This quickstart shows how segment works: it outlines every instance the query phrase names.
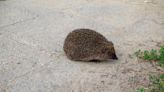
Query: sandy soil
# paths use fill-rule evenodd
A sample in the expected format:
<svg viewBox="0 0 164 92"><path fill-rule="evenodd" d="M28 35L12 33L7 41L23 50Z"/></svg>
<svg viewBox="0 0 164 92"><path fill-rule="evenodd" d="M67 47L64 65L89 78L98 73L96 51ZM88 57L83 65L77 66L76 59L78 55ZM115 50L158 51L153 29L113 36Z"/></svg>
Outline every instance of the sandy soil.
<svg viewBox="0 0 164 92"><path fill-rule="evenodd" d="M162 70L150 63L139 60L134 56L134 52L138 50L151 49L153 48L157 49L164 44L164 0L8 0L4 1L0 1L0 92L135 92L137 87L149 85L148 74L157 73L164 70ZM117 61L110 61L98 63L90 62L76 62L68 60L65 55L62 48L64 40L67 34L77 28L88 28L93 29L103 34L106 38L114 43L119 60Z"/></svg>

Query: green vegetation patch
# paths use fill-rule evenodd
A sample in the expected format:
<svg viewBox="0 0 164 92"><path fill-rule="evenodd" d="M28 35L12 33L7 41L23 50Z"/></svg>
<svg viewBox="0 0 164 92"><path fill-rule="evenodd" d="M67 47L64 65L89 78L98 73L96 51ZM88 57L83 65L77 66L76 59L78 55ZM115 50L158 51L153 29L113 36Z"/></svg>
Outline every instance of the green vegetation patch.
<svg viewBox="0 0 164 92"><path fill-rule="evenodd" d="M164 74L162 74L157 76L153 75L150 75L149 79L150 77L149 81L150 79L150 83L148 87L146 88L140 87L142 88L138 88L136 92L164 92Z"/></svg>
<svg viewBox="0 0 164 92"><path fill-rule="evenodd" d="M136 56L141 59L148 61L157 61L158 65L161 65L159 66L164 67L164 46L161 46L159 50L157 50L153 49L149 51L147 50L143 51L139 50L136 52L135 53ZM148 87L146 88L142 87L137 89L137 91L135 92L164 92L164 74L162 74L158 75L154 76L156 75L150 75L149 79L150 81L150 83Z"/></svg>
<svg viewBox="0 0 164 92"><path fill-rule="evenodd" d="M153 49L149 51L147 50L143 51L139 50L136 52L135 53L135 54L138 58L143 59L149 61L157 61L160 66L164 66L164 46L162 46L161 45L160 50L157 50Z"/></svg>

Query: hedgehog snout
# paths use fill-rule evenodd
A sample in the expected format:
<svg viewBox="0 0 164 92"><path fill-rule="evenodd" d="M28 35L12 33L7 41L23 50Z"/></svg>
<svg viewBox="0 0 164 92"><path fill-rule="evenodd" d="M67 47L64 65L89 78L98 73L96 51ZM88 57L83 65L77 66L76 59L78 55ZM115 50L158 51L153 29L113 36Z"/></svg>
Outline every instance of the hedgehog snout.
<svg viewBox="0 0 164 92"><path fill-rule="evenodd" d="M112 54L112 59L117 60L118 60L118 56L117 58L116 54Z"/></svg>

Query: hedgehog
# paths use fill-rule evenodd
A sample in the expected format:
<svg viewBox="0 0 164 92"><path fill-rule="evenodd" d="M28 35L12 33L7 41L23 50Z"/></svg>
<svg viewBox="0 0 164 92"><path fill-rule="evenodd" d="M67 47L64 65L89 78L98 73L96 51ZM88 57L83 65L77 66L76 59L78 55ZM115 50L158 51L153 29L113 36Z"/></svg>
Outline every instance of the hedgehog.
<svg viewBox="0 0 164 92"><path fill-rule="evenodd" d="M118 59L115 53L115 51L114 46L112 42L107 40L103 35L93 30L89 29L76 29L74 30L68 34L64 42L63 49L65 53L68 58L69 59L75 61L105 61L111 59L117 60Z"/></svg>

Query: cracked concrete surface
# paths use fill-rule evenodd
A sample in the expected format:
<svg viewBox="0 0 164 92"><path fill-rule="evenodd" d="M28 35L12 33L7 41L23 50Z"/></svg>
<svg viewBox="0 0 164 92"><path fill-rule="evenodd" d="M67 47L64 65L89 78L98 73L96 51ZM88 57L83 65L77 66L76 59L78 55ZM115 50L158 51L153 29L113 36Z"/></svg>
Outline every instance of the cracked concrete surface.
<svg viewBox="0 0 164 92"><path fill-rule="evenodd" d="M135 92L136 88L140 86L144 86L148 85L148 74L152 72L157 73L156 67L149 63L145 62L141 62L132 54L139 49L148 49L157 48L164 44L164 0L59 0L0 0L0 92ZM119 60L117 61L110 61L98 63L88 62L89 63L81 62L76 62L68 60L64 54L62 48L64 40L67 34L77 28L88 28L93 29L99 32L114 43Z"/></svg>

